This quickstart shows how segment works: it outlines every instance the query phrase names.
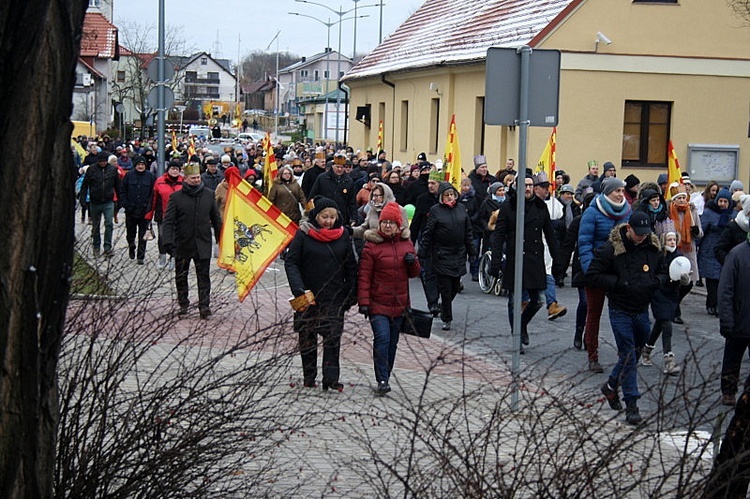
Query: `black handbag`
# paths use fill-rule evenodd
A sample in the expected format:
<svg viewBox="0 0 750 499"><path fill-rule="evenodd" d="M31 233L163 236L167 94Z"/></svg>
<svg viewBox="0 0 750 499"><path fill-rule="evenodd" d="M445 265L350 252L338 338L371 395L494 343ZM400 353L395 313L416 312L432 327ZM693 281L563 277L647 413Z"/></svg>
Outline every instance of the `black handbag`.
<svg viewBox="0 0 750 499"><path fill-rule="evenodd" d="M433 319L432 313L411 308L407 308L402 323L400 333L430 339Z"/></svg>

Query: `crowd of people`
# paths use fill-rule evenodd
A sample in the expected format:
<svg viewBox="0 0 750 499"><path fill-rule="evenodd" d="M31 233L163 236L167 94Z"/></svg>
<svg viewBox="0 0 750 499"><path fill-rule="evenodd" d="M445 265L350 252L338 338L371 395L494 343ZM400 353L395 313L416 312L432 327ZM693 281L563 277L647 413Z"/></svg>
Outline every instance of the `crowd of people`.
<svg viewBox="0 0 750 499"><path fill-rule="evenodd" d="M508 300L508 319L513 327L514 263L522 253L522 310L520 335L522 347L530 345L528 324L544 306L549 321L565 315L568 309L558 302L556 289L568 282L579 291L572 345L587 352L588 370L604 373L599 358L600 321L605 302L609 301L609 322L618 350L618 360L601 389L613 409L622 410L621 391L628 423L639 424L637 366L653 367L657 341L661 340L663 374L677 375L682 367L672 350L672 325L683 323L679 304L694 286L706 286L706 314L720 318L717 328L726 339L721 381L722 403L734 406L738 390L740 362L750 343L750 332L735 312L743 307L726 301L746 300L729 280L726 262L732 262L733 275L745 275L748 263L734 256L749 238L750 197L738 179L723 187L713 180L698 192L687 175L669 185L666 173L644 182L632 174L620 179L614 163L589 161L587 174L575 185L565 171L558 169L550 179L545 172L517 171L511 158L493 175L483 154L475 156L459 187L445 181L444 173L422 153L412 162L389 161L385 150L337 148L329 144L276 144L273 149L280 168L271 185L263 185L264 153L260 144L229 145L218 158L200 141L189 158L187 140L169 148L165 173L159 175L152 141L115 145L111 140L83 143L89 154L80 159L78 190L82 220L92 224L92 256L112 257L112 221L124 209L129 257L144 265L147 236L154 221L158 231L156 268L175 270L180 314L188 314L187 272L192 259L198 276L200 318L208 319L210 313L209 261L215 256L228 184L224 174L231 167L300 227L283 256L290 287L296 298L311 292L315 302L295 312L293 329L298 333L305 387L317 386L317 336L323 337L323 389L343 390L338 359L345 312L356 305L373 329L373 361L378 393L387 394L403 319L411 305L408 278L419 276L429 312L440 319L445 332L454 327L452 303L463 287L479 280L481 255L491 253L490 274L497 277ZM523 248L515 248L517 196L522 196L525 210ZM683 256L690 264L678 275L669 275L673 262Z"/></svg>

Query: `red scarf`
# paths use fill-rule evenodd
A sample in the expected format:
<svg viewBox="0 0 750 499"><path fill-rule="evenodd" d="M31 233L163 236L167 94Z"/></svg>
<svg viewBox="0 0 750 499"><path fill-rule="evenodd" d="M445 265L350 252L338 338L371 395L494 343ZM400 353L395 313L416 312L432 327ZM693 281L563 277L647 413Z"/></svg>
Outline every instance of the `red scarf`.
<svg viewBox="0 0 750 499"><path fill-rule="evenodd" d="M675 203L671 203L670 210L670 217L674 222L676 228L680 235L680 243L677 247L683 252L688 252L692 251L692 233L691 235L692 218L690 208L690 204L686 204L683 206L679 206ZM679 213L683 214L681 223Z"/></svg>
<svg viewBox="0 0 750 499"><path fill-rule="evenodd" d="M318 241L326 243L334 241L340 238L343 234L344 229L342 226L334 229L319 228L321 229L312 228L308 233L309 236Z"/></svg>

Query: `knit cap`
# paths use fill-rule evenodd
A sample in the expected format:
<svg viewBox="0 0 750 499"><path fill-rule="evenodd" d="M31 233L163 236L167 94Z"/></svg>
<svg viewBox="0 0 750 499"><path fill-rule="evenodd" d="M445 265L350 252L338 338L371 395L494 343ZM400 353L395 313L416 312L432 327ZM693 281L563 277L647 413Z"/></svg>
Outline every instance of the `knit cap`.
<svg viewBox="0 0 750 499"><path fill-rule="evenodd" d="M401 214L401 209L399 205L395 202L391 201L386 204L381 211L379 219L380 222L387 221L395 221L400 228L402 223Z"/></svg>
<svg viewBox="0 0 750 499"><path fill-rule="evenodd" d="M739 180L733 180L731 183L729 188L730 192L733 192L737 190L743 190L744 192L744 187L743 183Z"/></svg>
<svg viewBox="0 0 750 499"><path fill-rule="evenodd" d="M624 181L615 177L609 177L602 180L601 185L601 192L607 196L619 188L624 188L626 185Z"/></svg>
<svg viewBox="0 0 750 499"><path fill-rule="evenodd" d="M721 188L716 197L717 201L719 199L725 199L731 203L731 200L732 196L729 190L725 188Z"/></svg>

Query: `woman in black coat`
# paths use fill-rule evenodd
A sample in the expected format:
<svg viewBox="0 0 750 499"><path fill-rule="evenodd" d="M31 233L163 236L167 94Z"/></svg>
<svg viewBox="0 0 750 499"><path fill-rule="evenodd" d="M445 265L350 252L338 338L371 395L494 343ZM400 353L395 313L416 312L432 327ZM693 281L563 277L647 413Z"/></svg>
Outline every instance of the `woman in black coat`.
<svg viewBox="0 0 750 499"><path fill-rule="evenodd" d="M307 221L302 220L299 230L290 244L284 262L290 288L295 297L303 296L308 289L313 293L315 302L304 310L296 311L294 315L294 330L299 334L299 344L303 367L304 387L316 387L317 365L317 335L323 336L323 377L322 386L324 390L333 389L343 392L343 385L339 380L339 352L345 312L356 303L356 263L349 233L344 229L336 202L325 197L316 197L313 201L315 207L309 212Z"/></svg>
<svg viewBox="0 0 750 499"><path fill-rule="evenodd" d="M465 209L459 206L458 201L459 194L449 182L441 182L438 191L438 203L430 208L419 251L420 261L429 260L433 272L436 276L438 289L441 299L441 319L443 323L442 330L451 330L452 314L452 302L459 290L461 276L466 274L467 257L476 257L470 219Z"/></svg>

